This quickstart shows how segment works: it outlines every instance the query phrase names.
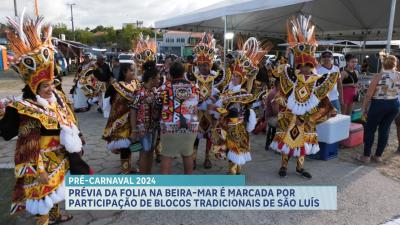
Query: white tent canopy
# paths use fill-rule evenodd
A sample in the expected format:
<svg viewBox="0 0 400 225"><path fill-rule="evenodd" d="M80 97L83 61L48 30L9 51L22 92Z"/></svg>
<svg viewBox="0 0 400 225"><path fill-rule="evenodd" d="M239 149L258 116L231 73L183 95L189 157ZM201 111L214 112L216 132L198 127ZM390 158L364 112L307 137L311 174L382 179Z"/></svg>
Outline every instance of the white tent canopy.
<svg viewBox="0 0 400 225"><path fill-rule="evenodd" d="M386 39L392 3L393 0L246 0L228 0L190 13L155 22L155 28L168 29L189 30L194 31L223 32L225 27L224 24L224 18L226 15L226 28L228 31L248 33L254 36L267 36L284 38L286 33L285 23L287 18L291 15L300 13L305 14L311 14L314 22L317 26L317 35L321 38L331 38L361 40L359 39L370 40ZM400 19L394 20L394 37L400 37ZM394 7L399 14L400 4L398 4Z"/></svg>

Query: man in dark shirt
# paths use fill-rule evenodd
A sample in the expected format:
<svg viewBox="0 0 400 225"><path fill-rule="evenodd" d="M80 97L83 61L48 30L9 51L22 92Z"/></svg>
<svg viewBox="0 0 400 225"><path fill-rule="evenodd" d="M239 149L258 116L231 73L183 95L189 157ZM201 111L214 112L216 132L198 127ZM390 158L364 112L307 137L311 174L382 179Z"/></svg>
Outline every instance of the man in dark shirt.
<svg viewBox="0 0 400 225"><path fill-rule="evenodd" d="M94 75L98 80L99 81L103 82L104 87L100 87L100 89L97 96L99 100L98 102L99 106L97 110L99 113L103 113L102 106L103 108L103 91L107 89L111 78L112 77L112 73L108 64L105 63L105 59L103 55L99 55L97 58L97 62L95 64L95 70L93 71Z"/></svg>
<svg viewBox="0 0 400 225"><path fill-rule="evenodd" d="M114 78L118 81L119 77L120 66L119 61L117 57L113 57L112 60L112 73Z"/></svg>
<svg viewBox="0 0 400 225"><path fill-rule="evenodd" d="M94 72L94 76L100 81L105 82L109 82L112 75L109 65L105 63L105 59L103 55L99 55L97 58L97 61L95 65L96 68Z"/></svg>

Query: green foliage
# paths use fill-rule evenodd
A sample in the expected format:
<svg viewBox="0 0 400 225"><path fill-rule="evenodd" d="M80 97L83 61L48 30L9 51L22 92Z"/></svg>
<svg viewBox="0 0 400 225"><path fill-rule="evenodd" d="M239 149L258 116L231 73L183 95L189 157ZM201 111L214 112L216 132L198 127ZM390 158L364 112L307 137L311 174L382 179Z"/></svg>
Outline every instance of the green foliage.
<svg viewBox="0 0 400 225"><path fill-rule="evenodd" d="M132 49L132 44L134 39L138 37L141 32L144 35L150 35L150 37L154 38L154 31L148 28L136 28L131 24L127 24L124 28L120 29L114 29L114 27L105 27L101 25L98 26L93 29L88 28L82 29L79 28L75 30L75 40L84 44L97 46L101 48L114 47L124 51L128 51ZM53 26L53 36L59 38L61 34L65 34L67 40L73 40L73 35L71 30L67 28L66 24L61 23ZM158 34L157 37L161 37Z"/></svg>

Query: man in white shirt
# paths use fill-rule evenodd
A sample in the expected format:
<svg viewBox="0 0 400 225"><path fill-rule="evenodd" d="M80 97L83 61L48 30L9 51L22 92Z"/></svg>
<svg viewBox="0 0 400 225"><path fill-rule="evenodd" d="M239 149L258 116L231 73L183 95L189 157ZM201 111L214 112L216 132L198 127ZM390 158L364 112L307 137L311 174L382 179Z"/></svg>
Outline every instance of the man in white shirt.
<svg viewBox="0 0 400 225"><path fill-rule="evenodd" d="M320 64L317 68L317 74L321 75L326 74L333 73L337 72L340 73L340 71L338 67L333 64L333 54L330 50L326 50L321 53L320 60ZM341 105L343 105L343 92L342 85L340 77L339 77L336 84L332 90L328 93L328 97L331 102L331 104L335 107L339 114L341 110Z"/></svg>

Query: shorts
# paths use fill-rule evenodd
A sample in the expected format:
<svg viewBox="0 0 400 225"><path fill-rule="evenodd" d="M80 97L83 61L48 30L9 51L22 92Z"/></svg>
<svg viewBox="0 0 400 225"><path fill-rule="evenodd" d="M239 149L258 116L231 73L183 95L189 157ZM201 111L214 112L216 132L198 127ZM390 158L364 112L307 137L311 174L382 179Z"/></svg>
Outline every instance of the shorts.
<svg viewBox="0 0 400 225"><path fill-rule="evenodd" d="M191 156L193 153L193 147L197 134L198 133L168 133L166 134L161 134L161 138L162 148L161 155L168 157L185 156L183 157Z"/></svg>

